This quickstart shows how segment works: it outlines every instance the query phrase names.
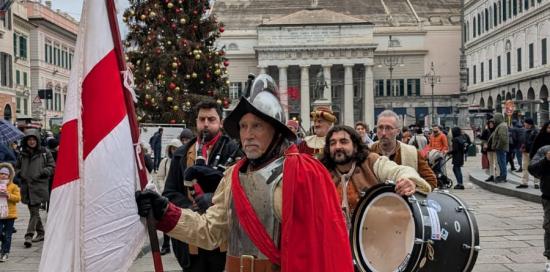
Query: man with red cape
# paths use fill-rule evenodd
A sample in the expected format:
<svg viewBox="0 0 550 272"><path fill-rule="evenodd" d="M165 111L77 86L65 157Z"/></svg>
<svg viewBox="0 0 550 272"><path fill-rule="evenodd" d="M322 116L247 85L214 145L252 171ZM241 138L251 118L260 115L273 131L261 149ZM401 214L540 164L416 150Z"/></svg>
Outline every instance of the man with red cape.
<svg viewBox="0 0 550 272"><path fill-rule="evenodd" d="M136 192L139 215L146 216L150 211L158 221L157 228L174 238L207 249L227 246L226 271L281 271L286 272L295 271L352 272L353 268L348 236L345 222L330 175L321 163L310 155L300 154L296 146L289 143L296 137L286 126L285 115L278 98L277 88L272 78L261 74L253 83L250 97L241 99L235 109L224 122L224 128L229 135L240 140L245 157L227 170L213 197L213 205L202 215L187 209L180 209L163 197L152 191Z"/></svg>

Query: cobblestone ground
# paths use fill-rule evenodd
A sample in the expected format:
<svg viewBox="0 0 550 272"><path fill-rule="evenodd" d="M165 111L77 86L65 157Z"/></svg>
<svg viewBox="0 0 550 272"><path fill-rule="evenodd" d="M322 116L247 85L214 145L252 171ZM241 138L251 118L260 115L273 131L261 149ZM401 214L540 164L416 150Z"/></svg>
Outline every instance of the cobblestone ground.
<svg viewBox="0 0 550 272"><path fill-rule="evenodd" d="M542 255L543 250L542 209L541 204L489 192L467 182L468 173L470 169L479 169L479 160L475 158L469 158L463 170L467 189L463 191L453 191L473 209L478 223L482 250L479 254L474 270L475 272L502 271L540 272L544 270L545 259ZM23 248L23 238L28 219L28 212L25 206L19 205L19 217L16 221L16 227L18 231L13 237L12 248L9 261L5 263L0 263L0 271L37 271L42 249L42 242L36 243L29 249ZM150 254L146 254L136 260L130 270L138 272L145 271L153 271L152 259ZM163 257L165 271L180 271L174 256L170 254ZM454 178L449 168L448 173ZM42 212L43 219L47 215Z"/></svg>

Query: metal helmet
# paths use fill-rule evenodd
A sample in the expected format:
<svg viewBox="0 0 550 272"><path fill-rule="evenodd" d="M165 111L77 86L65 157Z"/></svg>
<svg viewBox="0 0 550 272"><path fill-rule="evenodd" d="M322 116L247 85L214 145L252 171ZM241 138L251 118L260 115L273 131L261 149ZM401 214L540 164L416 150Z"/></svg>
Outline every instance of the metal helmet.
<svg viewBox="0 0 550 272"><path fill-rule="evenodd" d="M286 116L279 99L279 94L277 86L273 78L266 74L261 74L255 79L251 85L250 97L248 98L243 96L235 108L224 121L224 128L229 135L235 138L239 139L239 122L244 114L251 113L268 122L275 127L276 131L282 132L284 136L293 141L297 137L286 125Z"/></svg>

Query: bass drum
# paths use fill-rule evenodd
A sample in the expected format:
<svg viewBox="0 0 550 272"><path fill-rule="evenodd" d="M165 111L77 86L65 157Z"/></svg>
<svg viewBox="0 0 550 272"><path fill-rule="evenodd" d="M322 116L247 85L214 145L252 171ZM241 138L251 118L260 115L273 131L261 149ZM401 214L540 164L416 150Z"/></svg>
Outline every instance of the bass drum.
<svg viewBox="0 0 550 272"><path fill-rule="evenodd" d="M394 192L395 186L390 184L382 184L373 187L367 191L359 203L352 218L350 233L354 262L358 270L364 272L415 271L444 271L448 272L471 271L475 263L479 249L479 236L477 224L474 217L460 199L446 191L435 191L427 196L418 193L410 197L402 197Z"/></svg>

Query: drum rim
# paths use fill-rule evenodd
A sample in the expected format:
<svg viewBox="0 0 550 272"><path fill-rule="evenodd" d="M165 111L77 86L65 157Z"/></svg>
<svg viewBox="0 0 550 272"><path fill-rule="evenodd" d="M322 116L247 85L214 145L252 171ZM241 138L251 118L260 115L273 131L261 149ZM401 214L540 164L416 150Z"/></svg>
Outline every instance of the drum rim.
<svg viewBox="0 0 550 272"><path fill-rule="evenodd" d="M402 198L408 206L413 216L413 221L415 221L415 228L414 239L420 239L424 240L425 235L423 214L418 201L409 202L407 197L400 196L399 194L395 193L395 184L382 183L384 184L378 184L368 189L363 196L353 214L350 229L350 243L352 247L352 257L357 264L360 271L364 272L368 271L364 269L365 265L370 270L370 268L362 256L361 252L357 252L361 247L356 243L360 243L359 239L355 239L357 238L358 225L358 221L360 218L360 213L364 213L364 211L376 196L385 193L393 193ZM417 244L413 242L413 246L411 252L409 252L409 259L404 271L411 271L411 269L417 266L421 259L424 248L424 243ZM418 218L414 215L418 213ZM420 224L416 224L418 219Z"/></svg>
<svg viewBox="0 0 550 272"><path fill-rule="evenodd" d="M468 211L468 207L465 202L464 202L458 197L451 193L447 191L437 191L436 193L444 194L451 197L461 205L470 225L471 242L470 247L470 251L468 260L463 270L465 272L471 271L475 265L477 258L476 249L475 251L475 246L479 246L479 232L474 231L478 229L477 222L474 217L470 215L470 212Z"/></svg>

